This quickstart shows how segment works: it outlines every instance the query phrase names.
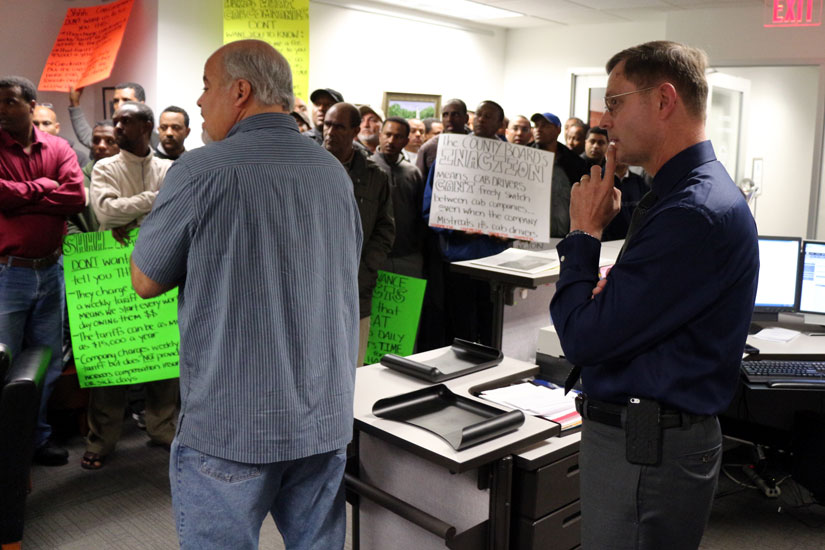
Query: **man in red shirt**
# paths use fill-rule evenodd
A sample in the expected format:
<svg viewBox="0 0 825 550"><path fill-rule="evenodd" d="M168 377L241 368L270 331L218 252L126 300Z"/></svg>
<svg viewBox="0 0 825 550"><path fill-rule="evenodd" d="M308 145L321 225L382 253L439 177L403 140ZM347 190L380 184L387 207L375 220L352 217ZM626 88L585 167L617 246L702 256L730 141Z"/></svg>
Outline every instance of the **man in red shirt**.
<svg viewBox="0 0 825 550"><path fill-rule="evenodd" d="M47 465L61 465L67 462L68 452L50 442L51 428L46 422L47 402L54 384L62 369L62 332L64 297L62 267L59 263L67 216L78 212L85 206L83 176L74 153L66 141L36 129L31 121L36 103L36 89L31 81L20 77L0 77L0 343L7 344L13 356L25 346L48 346L52 353L44 384L35 442L35 462Z"/></svg>

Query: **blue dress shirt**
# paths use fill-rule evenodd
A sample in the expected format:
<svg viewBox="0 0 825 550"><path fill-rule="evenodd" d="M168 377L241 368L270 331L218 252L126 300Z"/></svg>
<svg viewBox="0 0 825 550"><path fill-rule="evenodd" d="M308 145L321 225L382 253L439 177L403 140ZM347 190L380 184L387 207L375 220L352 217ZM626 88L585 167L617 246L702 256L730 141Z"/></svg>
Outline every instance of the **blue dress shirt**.
<svg viewBox="0 0 825 550"><path fill-rule="evenodd" d="M238 121L223 140L185 153L170 169L151 213L144 222L132 257L136 265L153 280L164 285L179 285L180 371L181 409L176 439L183 445L230 461L258 464L287 461L340 449L351 440L359 310L357 280L362 231L352 183L343 166L330 153L299 134L295 121L288 114L264 113Z"/></svg>
<svg viewBox="0 0 825 550"><path fill-rule="evenodd" d="M567 359L583 367L582 380L586 394L595 399L624 404L629 396L654 399L664 406L695 414L718 414L726 409L735 391L739 365L753 309L759 263L755 222L741 194L715 155L709 140L687 148L665 163L654 178L653 190L659 198L609 274L604 290L591 300L591 293L598 280L599 241L582 233L562 240L557 247L561 262L561 274L549 309Z"/></svg>

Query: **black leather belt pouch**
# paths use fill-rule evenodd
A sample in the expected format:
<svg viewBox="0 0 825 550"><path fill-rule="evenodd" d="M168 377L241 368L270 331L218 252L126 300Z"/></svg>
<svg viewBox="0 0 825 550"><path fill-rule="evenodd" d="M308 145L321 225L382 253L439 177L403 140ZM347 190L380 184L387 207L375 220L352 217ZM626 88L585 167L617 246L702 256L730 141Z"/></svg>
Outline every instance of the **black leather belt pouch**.
<svg viewBox="0 0 825 550"><path fill-rule="evenodd" d="M631 464L650 465L657 465L661 462L662 448L662 430L660 424L660 413L659 406L656 401L631 397L628 401L625 422L626 444L626 458Z"/></svg>

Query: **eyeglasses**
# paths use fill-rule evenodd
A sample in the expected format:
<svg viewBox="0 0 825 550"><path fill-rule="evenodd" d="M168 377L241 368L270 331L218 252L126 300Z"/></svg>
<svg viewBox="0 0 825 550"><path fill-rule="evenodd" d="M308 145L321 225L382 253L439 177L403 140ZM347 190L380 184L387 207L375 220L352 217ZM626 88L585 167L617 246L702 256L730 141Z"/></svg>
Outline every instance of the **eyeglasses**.
<svg viewBox="0 0 825 550"><path fill-rule="evenodd" d="M657 86L653 86L642 89L639 89L631 91L604 97L605 110L612 115L619 104L618 98L620 97L643 92L655 89Z"/></svg>

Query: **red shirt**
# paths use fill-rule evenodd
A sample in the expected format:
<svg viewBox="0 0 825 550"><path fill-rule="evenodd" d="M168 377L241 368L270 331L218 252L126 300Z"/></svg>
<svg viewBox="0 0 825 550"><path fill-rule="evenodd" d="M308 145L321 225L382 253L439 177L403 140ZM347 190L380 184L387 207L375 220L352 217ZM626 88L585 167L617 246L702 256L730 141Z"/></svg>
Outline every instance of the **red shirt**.
<svg viewBox="0 0 825 550"><path fill-rule="evenodd" d="M34 138L29 154L4 130L0 129L0 256L18 256L26 258L39 258L47 256L62 246L66 216L81 211L85 205L85 194L82 173L75 154L67 142L61 138L42 132L33 126Z"/></svg>

